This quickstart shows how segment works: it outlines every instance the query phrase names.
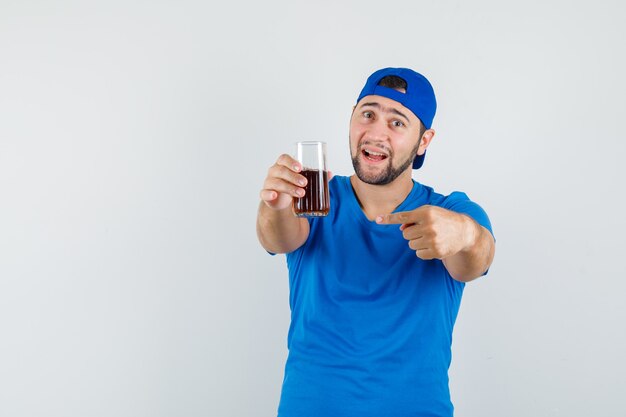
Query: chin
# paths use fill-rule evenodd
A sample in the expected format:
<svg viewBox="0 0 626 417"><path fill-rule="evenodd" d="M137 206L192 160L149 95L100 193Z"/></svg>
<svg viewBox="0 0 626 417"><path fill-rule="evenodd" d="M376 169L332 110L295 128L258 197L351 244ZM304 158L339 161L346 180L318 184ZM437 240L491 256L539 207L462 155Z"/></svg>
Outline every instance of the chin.
<svg viewBox="0 0 626 417"><path fill-rule="evenodd" d="M353 157L353 167L358 178L365 183L372 185L387 185L395 180L408 169L410 164L412 164L412 160L408 161L399 168L394 168L390 159L388 163L383 166L377 167L373 167L368 164L361 164L361 160Z"/></svg>
<svg viewBox="0 0 626 417"><path fill-rule="evenodd" d="M395 178L389 170L385 170L374 173L372 172L367 172L359 167L355 169L355 173L360 180L365 183L372 185L385 185L393 181Z"/></svg>

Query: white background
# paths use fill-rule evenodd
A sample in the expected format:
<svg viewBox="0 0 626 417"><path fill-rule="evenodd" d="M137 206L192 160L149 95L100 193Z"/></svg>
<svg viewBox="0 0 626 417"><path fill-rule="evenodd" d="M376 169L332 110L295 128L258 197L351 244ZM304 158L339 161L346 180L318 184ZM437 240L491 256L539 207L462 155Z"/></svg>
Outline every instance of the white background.
<svg viewBox="0 0 626 417"><path fill-rule="evenodd" d="M296 140L326 140L334 174L351 174L347 140L349 112L369 73L384 66L407 66L426 74L434 86L440 105L433 126L437 133L423 168L413 177L443 193L462 189L489 212L498 241L496 259L489 276L467 286L454 336L451 388L457 416L564 416L619 415L626 385L624 190L626 83L624 7L620 1L414 1L261 1L235 2L173 1L0 1L0 416L274 416L284 367L289 316L285 256L269 257L256 241L255 222L258 194L267 170L281 152L290 153Z"/></svg>

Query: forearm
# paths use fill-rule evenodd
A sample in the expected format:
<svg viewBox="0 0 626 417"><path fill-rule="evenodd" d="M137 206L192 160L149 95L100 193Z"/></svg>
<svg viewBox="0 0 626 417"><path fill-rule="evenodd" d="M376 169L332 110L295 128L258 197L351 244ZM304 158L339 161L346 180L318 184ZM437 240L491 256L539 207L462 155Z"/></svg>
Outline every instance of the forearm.
<svg viewBox="0 0 626 417"><path fill-rule="evenodd" d="M466 246L457 253L442 260L446 268L453 278L462 282L467 282L482 276L490 266L493 260L495 252L495 243L492 235L487 229L481 226L468 216L462 215L465 219L466 224L465 235L467 239Z"/></svg>
<svg viewBox="0 0 626 417"><path fill-rule="evenodd" d="M309 224L306 219L294 216L291 208L281 210L271 209L261 201L259 208L257 218L257 236L262 246L268 251L274 253L286 253L291 252L301 246L306 241L309 231Z"/></svg>

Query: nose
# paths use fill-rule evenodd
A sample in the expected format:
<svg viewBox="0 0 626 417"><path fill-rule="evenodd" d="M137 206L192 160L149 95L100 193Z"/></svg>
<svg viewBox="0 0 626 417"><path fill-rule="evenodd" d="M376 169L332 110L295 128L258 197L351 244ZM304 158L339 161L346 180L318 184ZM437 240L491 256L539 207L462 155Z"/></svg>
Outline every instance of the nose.
<svg viewBox="0 0 626 417"><path fill-rule="evenodd" d="M389 128L384 120L378 120L373 123L369 125L369 128L367 132L367 138L376 141L387 141L389 138Z"/></svg>

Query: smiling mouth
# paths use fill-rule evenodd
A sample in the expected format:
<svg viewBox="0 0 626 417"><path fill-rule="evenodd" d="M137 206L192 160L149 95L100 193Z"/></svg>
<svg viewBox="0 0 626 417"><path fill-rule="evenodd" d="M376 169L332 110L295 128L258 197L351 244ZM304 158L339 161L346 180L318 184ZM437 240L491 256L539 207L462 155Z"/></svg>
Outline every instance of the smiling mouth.
<svg viewBox="0 0 626 417"><path fill-rule="evenodd" d="M379 162L384 160L388 158L388 155L384 154L385 153L376 152L371 150L363 149L362 151L362 155L368 160L374 162Z"/></svg>

